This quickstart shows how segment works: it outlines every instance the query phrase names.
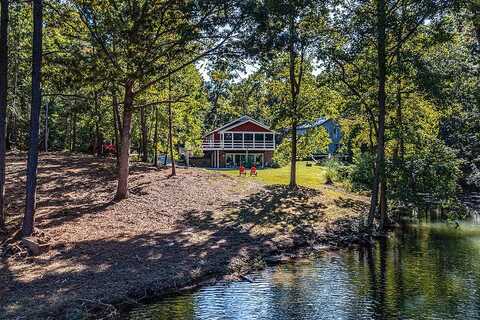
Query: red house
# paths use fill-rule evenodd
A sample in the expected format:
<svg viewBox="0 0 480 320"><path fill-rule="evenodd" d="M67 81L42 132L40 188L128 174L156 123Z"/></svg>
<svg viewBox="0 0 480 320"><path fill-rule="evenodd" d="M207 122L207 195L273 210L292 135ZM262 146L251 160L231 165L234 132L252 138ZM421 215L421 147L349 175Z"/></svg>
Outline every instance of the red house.
<svg viewBox="0 0 480 320"><path fill-rule="evenodd" d="M247 116L243 116L222 126L205 135L203 139L203 150L206 158L210 159L210 165L214 168L232 168L237 167L241 164L248 168L255 163L257 167L262 167L271 165L273 152L276 146L275 141L275 132L265 125Z"/></svg>

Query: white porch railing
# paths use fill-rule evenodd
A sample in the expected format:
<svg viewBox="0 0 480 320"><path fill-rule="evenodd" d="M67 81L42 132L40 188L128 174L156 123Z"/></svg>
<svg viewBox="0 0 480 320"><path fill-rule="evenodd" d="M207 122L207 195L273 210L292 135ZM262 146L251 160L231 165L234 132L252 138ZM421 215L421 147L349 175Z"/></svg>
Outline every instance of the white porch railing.
<svg viewBox="0 0 480 320"><path fill-rule="evenodd" d="M243 140L223 141L218 140L214 141L204 141L202 145L204 150L264 150L275 150L275 145L274 141L254 141L250 140L242 141Z"/></svg>

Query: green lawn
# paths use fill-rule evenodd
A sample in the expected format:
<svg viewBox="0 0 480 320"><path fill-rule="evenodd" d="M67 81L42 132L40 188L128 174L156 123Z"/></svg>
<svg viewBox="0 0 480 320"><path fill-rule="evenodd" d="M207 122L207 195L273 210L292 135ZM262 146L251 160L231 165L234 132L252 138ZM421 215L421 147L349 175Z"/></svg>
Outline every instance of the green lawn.
<svg viewBox="0 0 480 320"><path fill-rule="evenodd" d="M307 162L303 161L301 162L297 162L297 184L306 187L318 188L325 183L325 170L323 167L315 165L311 162L313 166L307 167ZM272 184L288 184L290 180L290 166L279 168L273 168L257 169L258 177L249 177L249 170L247 170L247 179L256 179L263 183L271 185ZM229 170L218 170L218 172L234 176L238 176L239 172L237 168Z"/></svg>

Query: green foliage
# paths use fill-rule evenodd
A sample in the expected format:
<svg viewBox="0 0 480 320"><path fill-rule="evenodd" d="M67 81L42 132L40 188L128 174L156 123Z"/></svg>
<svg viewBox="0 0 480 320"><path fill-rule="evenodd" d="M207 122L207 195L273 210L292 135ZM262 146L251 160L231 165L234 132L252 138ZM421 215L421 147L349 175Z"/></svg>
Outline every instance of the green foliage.
<svg viewBox="0 0 480 320"><path fill-rule="evenodd" d="M324 117L337 117L343 132L343 150L354 159L350 167L327 161L327 175L333 181L347 179L354 190L371 189L377 126L377 73L374 22L375 3L371 1L337 2L329 7L323 1L245 1L241 3L216 0L203 1L157 2L141 1L112 3L107 0L71 0L67 1L49 1L45 8L42 82L43 104L49 103L49 149L92 152L95 142L114 141L116 137L113 110L114 95L122 114L125 82L129 79L134 81L132 148L141 150L143 125L137 111L145 105L147 140L150 156L155 149L160 153L166 152L168 138L166 104L154 102L167 100L166 79L171 76L173 97L183 97L172 104L174 141L175 146L186 145L198 155L201 151L200 144L202 133L242 115L249 115L281 131L289 130L292 126ZM460 5L457 11L447 11L450 1L431 1L386 2L391 8L388 21L387 105L385 147L389 195L393 199L412 199L417 192L432 193L439 197L451 197L457 181L467 190L480 188L480 107L478 20L472 5ZM30 103L32 8L27 2L11 1L10 8L7 125L7 148L24 150L27 146ZM298 139L298 158L305 158L324 149L329 140L322 128ZM209 79L204 80L194 62L225 39L223 54L210 55L203 61L210 66ZM288 134L273 156L277 165L287 165L291 156L291 142ZM155 109L158 109L158 143L154 146ZM45 115L42 111L40 138L44 138ZM297 94L292 94L292 85L298 87Z"/></svg>
<svg viewBox="0 0 480 320"><path fill-rule="evenodd" d="M333 184L333 183L338 181L343 182L350 182L348 181L350 170L350 166L346 165L334 158L325 160L322 165L325 170L325 175L327 183Z"/></svg>
<svg viewBox="0 0 480 320"><path fill-rule="evenodd" d="M374 157L371 153L365 152L354 157L353 163L349 175L349 179L352 189L357 191L362 190L367 190L371 188L373 181L373 169Z"/></svg>
<svg viewBox="0 0 480 320"><path fill-rule="evenodd" d="M417 202L422 200L423 194L428 194L437 199L444 201L454 198L457 192L457 183L461 172L459 168L460 163L452 149L444 145L442 141L437 140L408 156L403 163L390 163L389 167L389 184L388 189L390 198L407 202Z"/></svg>
<svg viewBox="0 0 480 320"><path fill-rule="evenodd" d="M309 130L308 130L306 134L299 137L297 143L297 159L309 159L312 154L324 152L329 143L329 136L324 127L319 127ZM274 153L273 160L276 164L280 166L284 166L288 164L291 158L291 140L287 136L277 148Z"/></svg>
<svg viewBox="0 0 480 320"><path fill-rule="evenodd" d="M443 41L432 48L425 57L420 66L419 81L424 90L428 93L438 106L441 111L440 130L440 135L447 145L457 151L457 156L461 161L462 174L460 178L460 183L465 190L480 189L480 91L479 62L480 38L475 39L474 26L471 20L463 18L469 13L461 10L460 15L449 15L445 18L444 23L437 33L437 37L442 37ZM480 29L477 29L477 38L480 34Z"/></svg>
<svg viewBox="0 0 480 320"><path fill-rule="evenodd" d="M457 184L461 171L459 170L460 162L456 157L455 151L449 148L440 140L435 140L410 154L402 161L389 161L387 164L388 197L392 200L407 202L420 202L426 193L437 199L444 201L454 198L457 191ZM372 170L374 158L370 153L363 153L354 158L354 163L349 167L348 178L350 185L353 190L367 190L371 188L373 177L373 170Z"/></svg>

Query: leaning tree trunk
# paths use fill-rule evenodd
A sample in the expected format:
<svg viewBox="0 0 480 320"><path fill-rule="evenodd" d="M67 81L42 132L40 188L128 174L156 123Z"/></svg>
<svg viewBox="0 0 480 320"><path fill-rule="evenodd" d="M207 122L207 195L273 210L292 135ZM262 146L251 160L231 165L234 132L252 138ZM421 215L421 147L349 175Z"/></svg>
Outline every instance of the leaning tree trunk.
<svg viewBox="0 0 480 320"><path fill-rule="evenodd" d="M386 105L386 95L385 91L386 73L386 43L385 20L386 16L385 9L385 0L378 0L377 5L377 52L378 74L378 105L379 109L378 120L377 151L375 166L375 173L371 196L371 201L367 224L369 231L372 231L374 217L377 209L379 194L379 185L382 185L382 202L380 206L380 220L381 222L385 220L386 213L385 176L385 127Z"/></svg>
<svg viewBox="0 0 480 320"><path fill-rule="evenodd" d="M5 225L5 174L6 176L5 170L6 166L5 162L6 154L6 123L7 101L8 62L8 0L1 0L0 35L0 229L4 229Z"/></svg>
<svg viewBox="0 0 480 320"><path fill-rule="evenodd" d="M172 112L171 91L171 81L169 76L168 79L168 126L169 134L168 132L169 148L171 160L171 176L175 176L176 175L176 171L174 158L173 145L173 116Z"/></svg>
<svg viewBox="0 0 480 320"><path fill-rule="evenodd" d="M133 80L130 79L126 81L125 88L124 104L123 117L123 123L121 137L121 147L119 160L118 175L118 180L117 189L115 197L116 200L120 200L124 199L128 197L128 187L129 165L130 146L131 138L131 126L133 111L133 101L134 97L133 92Z"/></svg>
<svg viewBox="0 0 480 320"><path fill-rule="evenodd" d="M39 129L41 102L41 73L42 51L42 19L43 5L42 0L33 0L33 14L34 26L33 39L32 62L32 100L30 124L30 134L27 167L26 198L25 214L23 219L22 232L24 236L30 236L33 232L34 218L36 203L37 170L38 162L38 151Z"/></svg>

